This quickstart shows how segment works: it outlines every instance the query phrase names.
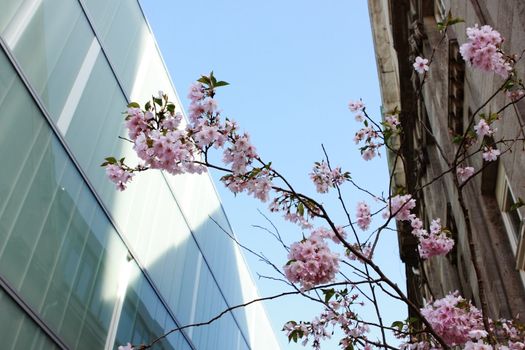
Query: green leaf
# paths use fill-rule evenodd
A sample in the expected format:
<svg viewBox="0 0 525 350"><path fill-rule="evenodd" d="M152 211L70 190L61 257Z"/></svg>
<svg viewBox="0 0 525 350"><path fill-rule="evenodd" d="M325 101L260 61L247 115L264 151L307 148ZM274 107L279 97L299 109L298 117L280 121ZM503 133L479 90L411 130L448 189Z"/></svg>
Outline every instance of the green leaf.
<svg viewBox="0 0 525 350"><path fill-rule="evenodd" d="M335 290L332 288L330 289L321 289L325 297L325 303L328 303L330 300L335 294Z"/></svg>
<svg viewBox="0 0 525 350"><path fill-rule="evenodd" d="M219 81L213 84L215 85L213 86L218 87L225 86L229 85L229 83L224 81Z"/></svg>
<svg viewBox="0 0 525 350"><path fill-rule="evenodd" d="M153 98L154 103L160 106L162 106L162 99L154 97Z"/></svg>
<svg viewBox="0 0 525 350"><path fill-rule="evenodd" d="M510 206L509 211L513 211L525 205L525 202L521 199L523 198L518 197L518 198L517 202Z"/></svg>
<svg viewBox="0 0 525 350"><path fill-rule="evenodd" d="M149 100L145 105L145 110L147 111L151 109L151 103Z"/></svg>
<svg viewBox="0 0 525 350"><path fill-rule="evenodd" d="M118 162L117 161L116 158L112 157L108 157L104 159L110 164L114 164Z"/></svg>
<svg viewBox="0 0 525 350"><path fill-rule="evenodd" d="M453 136L452 142L455 144L460 144L463 139L463 136L461 135L457 135Z"/></svg>
<svg viewBox="0 0 525 350"><path fill-rule="evenodd" d="M364 122L364 124L367 128L368 126L368 120L365 119Z"/></svg>
<svg viewBox="0 0 525 350"><path fill-rule="evenodd" d="M136 102L131 102L126 106L129 108L140 108L140 105Z"/></svg>
<svg viewBox="0 0 525 350"><path fill-rule="evenodd" d="M206 76L202 75L200 79L197 80L197 81L202 83L208 85L208 86L212 84L211 83L210 78L209 78Z"/></svg>
<svg viewBox="0 0 525 350"><path fill-rule="evenodd" d="M172 114L174 113L176 108L174 104L172 103L168 103L166 107L167 110Z"/></svg>
<svg viewBox="0 0 525 350"><path fill-rule="evenodd" d="M461 18L457 17L456 18L452 18L447 21L447 25L450 26L458 23L462 23L466 21L465 20Z"/></svg>
<svg viewBox="0 0 525 350"><path fill-rule="evenodd" d="M304 203L300 202L299 203L297 206L297 212L300 216L304 216L304 209L305 209L303 204Z"/></svg>
<svg viewBox="0 0 525 350"><path fill-rule="evenodd" d="M412 323L416 323L420 321L418 317L411 317L407 318L407 323L412 324Z"/></svg>
<svg viewBox="0 0 525 350"><path fill-rule="evenodd" d="M402 330L402 329L404 325L405 324L401 321L394 321L391 326L393 328L397 328L398 330Z"/></svg>

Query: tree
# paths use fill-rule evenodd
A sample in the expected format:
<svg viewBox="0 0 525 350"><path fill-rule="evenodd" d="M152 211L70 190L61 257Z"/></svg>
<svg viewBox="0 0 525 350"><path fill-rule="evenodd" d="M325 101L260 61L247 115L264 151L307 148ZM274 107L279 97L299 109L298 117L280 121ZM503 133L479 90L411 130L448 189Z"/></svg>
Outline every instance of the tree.
<svg viewBox="0 0 525 350"><path fill-rule="evenodd" d="M298 192L287 178L258 154L247 133L241 132L236 122L222 116L217 107L216 89L229 84L216 79L212 71L209 76L202 76L190 89L189 96L191 103L188 123L163 92L141 107L138 103L130 103L125 117L131 143L142 163L135 166L128 165L123 158L108 157L103 164L110 180L114 182L119 190L124 190L136 173L156 168L174 175L185 173L201 173L210 168L223 172L222 182L234 193L244 192L263 202L270 202L269 211L280 213L302 229L304 238L288 247L287 263L281 269L267 260L295 291L252 301L275 298L288 294L298 294L321 303L324 311L312 321L289 321L283 328L290 341L308 343L317 349L321 347L321 341L332 334L332 328L338 328L341 335L340 344L343 349L364 348L439 348L462 347L466 349L497 348L523 349L525 345L525 327L516 320L489 320L483 281L480 277L476 251L472 249L471 259L476 271L481 304L479 309L455 292L429 303L423 308L417 307L374 261L374 255L380 236L394 219L408 224L419 243L418 249L421 260L448 254L455 244L449 229L443 226L440 218L435 218L428 227L412 212L416 206L415 193L409 193L403 188L392 189L387 196L373 194L355 183L349 173L332 164L325 150L325 159L315 163L309 176L320 194L334 191L347 219L341 226L332 219L324 205L312 196ZM471 115L467 130L454 141L460 146L453 158L449 159L437 143L438 150L449 168L415 191L419 191L445 175L453 178L462 212L467 222L467 238L471 245L474 238L463 193L464 186L483 171L466 165L468 158L481 156L487 162L493 161L510 150L515 143L524 141L522 129L513 140L495 139L493 123L499 120L503 111L525 97L525 88L514 67L520 57L506 55L502 49L503 37L489 26L467 28L468 41L461 46L461 55L473 68L502 77L501 87ZM398 109L386 112L383 122L379 123L369 116L362 101L352 101L348 108L363 125L353 140L361 144L360 151L364 160L372 160L384 146L394 155L394 163L404 163L403 156L395 144L404 140ZM384 323L378 303L378 293L404 302L415 316L389 325ZM353 214L342 197L341 186L348 184L382 204L382 210L373 212L366 201L359 202ZM415 58L414 68L421 76L421 88L425 82L434 56ZM486 106L500 93L506 93L509 101L494 113L483 113ZM371 320L361 318L357 311L361 303L373 304L377 318ZM444 38L448 27L462 21L449 15L439 26ZM248 303L230 308L209 321L177 328L169 333L210 323L234 308L245 307ZM209 162L208 155L215 150L223 150L223 165ZM371 226L373 220L376 227L368 238L360 234ZM140 349L150 348L167 334L148 344L136 345ZM376 340L368 335L371 329L377 329L381 335ZM398 337L400 344L393 345L388 334ZM124 349L133 347L130 343Z"/></svg>

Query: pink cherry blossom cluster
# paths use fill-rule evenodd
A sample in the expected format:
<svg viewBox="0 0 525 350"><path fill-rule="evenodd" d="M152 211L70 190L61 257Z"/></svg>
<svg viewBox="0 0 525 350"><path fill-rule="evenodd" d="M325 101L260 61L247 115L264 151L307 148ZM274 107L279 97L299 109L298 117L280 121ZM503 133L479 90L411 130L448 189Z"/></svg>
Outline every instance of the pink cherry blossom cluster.
<svg viewBox="0 0 525 350"><path fill-rule="evenodd" d="M507 97L513 102L516 102L525 96L525 91L524 89L520 87L506 92Z"/></svg>
<svg viewBox="0 0 525 350"><path fill-rule="evenodd" d="M511 63L505 56L501 50L501 45L504 40L498 31L487 25L479 27L477 25L466 29L468 41L460 46L460 52L464 60L468 62L475 68L488 72L494 72L502 77L506 79L512 69Z"/></svg>
<svg viewBox="0 0 525 350"><path fill-rule="evenodd" d="M330 187L334 188L343 184L345 180L349 179L349 172L342 173L341 167L337 167L331 170L326 162L324 160L320 162L315 162L312 172L309 175L311 179L315 185L318 193L327 193Z"/></svg>
<svg viewBox="0 0 525 350"><path fill-rule="evenodd" d="M340 340L339 344L343 350L351 348L358 343L358 340L365 345L365 350L371 350L371 346L367 341L367 335L370 331L368 325L360 322L356 313L350 309L355 305L363 305L363 303L357 301L358 294L350 294L347 290L339 291L335 291L332 289L325 289L323 292L327 300L325 309L321 313L310 322L302 322L289 321L282 327L289 339L296 342L301 338L303 347L311 341L312 348L317 350L321 349L321 341L332 337L336 328L342 330L344 337Z"/></svg>
<svg viewBox="0 0 525 350"><path fill-rule="evenodd" d="M358 100L360 101L350 101L348 105L349 108L351 112L356 113L361 112L364 110L365 106L362 100Z"/></svg>
<svg viewBox="0 0 525 350"><path fill-rule="evenodd" d="M354 113L354 117L357 122L363 122L365 118L364 114L364 110L365 106L362 100L358 100L360 101L350 101L348 105L349 108L352 113Z"/></svg>
<svg viewBox="0 0 525 350"><path fill-rule="evenodd" d="M340 239L337 236L332 229L329 229L324 227L320 227L315 229L314 228L311 232L311 236L312 235L318 236L324 239L329 239L333 241L333 242L337 244L341 243ZM336 227L338 235L344 238L342 239L346 239L347 234L341 226Z"/></svg>
<svg viewBox="0 0 525 350"><path fill-rule="evenodd" d="M364 145L360 147L361 154L363 159L367 161L373 159L377 155L381 154L377 151L383 144L382 142L378 142L377 139L379 139L379 133L373 127L369 126L368 121L364 119L364 105L361 100L356 102L352 100L349 104L350 111L354 113L356 121L365 123L364 127L357 131L354 137L354 141L357 145L364 140ZM390 120L393 126L397 127L399 123L396 117L392 116Z"/></svg>
<svg viewBox="0 0 525 350"><path fill-rule="evenodd" d="M399 129L400 125L400 123L399 118L397 114L392 114L394 115L386 115L385 118L383 125L388 129L392 131L396 131Z"/></svg>
<svg viewBox="0 0 525 350"><path fill-rule="evenodd" d="M493 334L489 342L489 335L483 324L482 313L468 301L460 296L457 291L426 305L420 312L430 324L436 333L441 336L448 345L467 350L525 350L525 326L517 321L502 319L495 320L488 319L489 331ZM442 349L439 345L435 343L413 337L410 341L403 343L400 348L411 350L421 350ZM397 337L403 338L407 333L400 332Z"/></svg>
<svg viewBox="0 0 525 350"><path fill-rule="evenodd" d="M226 85L226 82L218 82L211 73L209 77L204 76L190 87L188 97L191 102L189 109L189 122L184 126L182 114L175 112L175 105L168 101L168 97L161 92L142 108L136 103L131 103L128 107L126 118L129 140L134 144L133 148L143 163L135 168L124 166L123 162L118 163L114 158L104 164L107 174L120 190L125 189L125 183L130 180L133 172L150 169L158 169L167 171L172 174L193 173L203 173L206 169L207 152L210 148L223 149L223 160L231 173L221 179L233 193L245 192L262 201L267 201L272 187L273 173L269 167L261 162L261 167L254 167L254 161L259 160L257 153L247 133L240 134L236 123L226 118L223 122L214 94L216 86Z"/></svg>
<svg viewBox="0 0 525 350"><path fill-rule="evenodd" d="M309 221L319 214L318 209L312 202L310 206L308 201L304 198L301 200L296 196L288 192L283 192L274 198L269 205L269 210L272 212L280 212L284 213L284 219L298 225L304 229L310 229L314 226Z"/></svg>
<svg viewBox="0 0 525 350"><path fill-rule="evenodd" d="M400 221L407 221L411 222L412 234L419 239L419 253L422 259L427 259L436 256L445 255L454 247L454 240L447 236L448 231L441 227L440 219L433 220L430 226L430 232L423 228L423 221L410 211L415 208L416 202L409 193L406 195L397 195L391 198L389 206L383 214L384 218L394 217Z"/></svg>
<svg viewBox="0 0 525 350"><path fill-rule="evenodd" d="M467 166L464 167L458 166L456 170L456 173L460 183L464 183L466 181L471 177L472 177L475 172L475 170L473 167Z"/></svg>
<svg viewBox="0 0 525 350"><path fill-rule="evenodd" d="M356 211L357 223L358 227L362 230L366 230L368 229L371 222L372 217L371 216L370 207L364 202L360 202L357 204Z"/></svg>
<svg viewBox="0 0 525 350"><path fill-rule="evenodd" d="M364 140L364 146L360 147L362 158L367 161L373 159L376 155L380 155L377 149L382 146L382 143L377 141L379 137L378 132L374 128L369 126L365 126L356 132L354 138L354 142L357 144Z"/></svg>
<svg viewBox="0 0 525 350"><path fill-rule="evenodd" d="M182 120L182 115L175 112L175 106L167 101L167 96L161 93L158 98L153 98L153 103L147 102L145 110L139 109L138 104L130 103L126 118L129 138L134 143L133 147L140 159L144 162L145 166L155 169L165 170L172 174L191 173L201 173L205 171L205 167L196 163L198 150L196 142L190 136L189 131L192 130L189 124L185 130L178 130Z"/></svg>
<svg viewBox="0 0 525 350"><path fill-rule="evenodd" d="M479 336L485 336L481 312L468 301L460 296L458 292L450 293L444 297L426 305L425 307L421 309L421 314L425 317L437 334L439 334L447 344L452 346L465 344L468 341Z"/></svg>
<svg viewBox="0 0 525 350"><path fill-rule="evenodd" d="M126 189L126 183L130 181L134 174L127 170L121 165L115 164L108 164L106 167L106 174L111 181L116 184L118 190L122 191Z"/></svg>
<svg viewBox="0 0 525 350"><path fill-rule="evenodd" d="M490 136L495 132L498 130L494 128L492 128L491 124L487 123L487 121L483 118L481 118L477 125L473 126L476 133L479 137Z"/></svg>
<svg viewBox="0 0 525 350"><path fill-rule="evenodd" d="M308 290L317 285L327 283L332 281L339 270L339 255L331 251L324 239L318 231L313 231L309 237L302 240L291 245L288 257L289 261L284 267L284 271L287 278L290 282L300 284L302 290Z"/></svg>
<svg viewBox="0 0 525 350"><path fill-rule="evenodd" d="M221 180L225 185L229 189L234 193L239 193L245 191L250 195L264 202L268 201L270 192L272 188L271 173L266 169L256 169L257 175L251 178L250 175L243 174L233 175L229 174L222 177Z"/></svg>
<svg viewBox="0 0 525 350"><path fill-rule="evenodd" d="M426 259L436 256L446 255L454 247L454 240L447 236L447 231L442 228L440 221L440 219L436 219L431 222L429 233L420 226L421 220L412 220L411 223L413 229L412 233L419 239L419 243L418 247L421 258Z"/></svg>
<svg viewBox="0 0 525 350"><path fill-rule="evenodd" d="M390 198L389 203L389 207L383 213L383 217L386 219L390 217L394 217L398 220L402 221L409 220L415 216L414 214L411 214L411 210L415 208L416 202L409 193L405 195L397 195Z"/></svg>

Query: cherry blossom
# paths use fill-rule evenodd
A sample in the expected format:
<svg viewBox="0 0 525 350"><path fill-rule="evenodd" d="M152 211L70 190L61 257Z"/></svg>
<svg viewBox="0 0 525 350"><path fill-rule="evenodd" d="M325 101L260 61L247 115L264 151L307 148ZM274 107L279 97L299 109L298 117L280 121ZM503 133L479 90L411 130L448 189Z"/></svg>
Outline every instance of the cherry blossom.
<svg viewBox="0 0 525 350"><path fill-rule="evenodd" d="M312 173L309 174L311 179L314 183L316 187L317 192L322 193L327 193L330 187L340 186L345 180L349 178L349 173L342 173L341 168L337 167L331 170L328 165L325 161L315 163L313 168Z"/></svg>
<svg viewBox="0 0 525 350"><path fill-rule="evenodd" d="M479 137L489 136L493 134L495 130L492 129L490 125L486 122L486 120L482 118L477 125L474 126L474 129L476 133Z"/></svg>
<svg viewBox="0 0 525 350"><path fill-rule="evenodd" d="M521 88L517 88L509 91L508 90L506 94L509 99L513 102L515 102L519 100L524 96L525 96L525 90Z"/></svg>
<svg viewBox="0 0 525 350"><path fill-rule="evenodd" d="M367 230L371 222L371 215L369 206L364 202L359 202L357 205L356 211L357 223L358 227L363 230Z"/></svg>
<svg viewBox="0 0 525 350"><path fill-rule="evenodd" d="M134 346L133 348L132 346L128 341L127 345L123 346L120 346L119 345L118 350L134 350Z"/></svg>
<svg viewBox="0 0 525 350"><path fill-rule="evenodd" d="M397 130L400 125L400 123L398 119L398 115L388 115L386 116L385 117L385 123L384 121L385 126L391 130Z"/></svg>
<svg viewBox="0 0 525 350"><path fill-rule="evenodd" d="M290 282L300 284L303 290L307 290L317 285L332 281L339 269L339 255L332 252L324 240L322 236L314 232L309 237L301 241L292 244L288 256L289 261L284 267L284 271L287 278Z"/></svg>
<svg viewBox="0 0 525 350"><path fill-rule="evenodd" d="M122 191L126 189L126 183L130 181L134 175L134 174L125 169L121 166L116 164L108 164L106 167L106 173L109 179L116 184L118 190Z"/></svg>
<svg viewBox="0 0 525 350"><path fill-rule="evenodd" d="M424 229L421 219L416 218L411 219L412 234L418 238L419 242L418 248L421 259L428 259L434 256L446 255L454 247L454 240L447 236L448 231L442 228L440 219L433 219L430 226L430 232Z"/></svg>
<svg viewBox="0 0 525 350"><path fill-rule="evenodd" d="M447 294L444 298L436 300L432 303L427 304L421 311L422 314L432 326L435 331L441 336L448 345L461 345L470 340L469 333L473 331L479 331L483 330L483 325L481 312L468 301L461 297L458 292Z"/></svg>
<svg viewBox="0 0 525 350"><path fill-rule="evenodd" d="M464 167L458 166L456 170L456 173L460 182L462 183L466 181L471 177L472 177L475 172L475 169L472 167L468 166Z"/></svg>
<svg viewBox="0 0 525 350"><path fill-rule="evenodd" d="M357 314L351 307L363 305L357 299L360 295L352 294L346 290L339 291L332 289L325 289L323 292L327 300L325 309L310 322L302 322L289 321L282 327L289 339L295 342L302 339L301 344L304 346L311 342L312 348L317 350L321 349L321 341L332 337L337 326L342 332L344 337L338 342L343 350L352 349L357 344L356 340L359 339L365 343L365 350L371 350L371 346L367 341L367 335L370 331L369 326L361 322Z"/></svg>
<svg viewBox="0 0 525 350"><path fill-rule="evenodd" d="M418 56L415 58L415 62L413 64L415 71L421 74L422 74L429 70L429 66L428 63L429 63L428 59Z"/></svg>
<svg viewBox="0 0 525 350"><path fill-rule="evenodd" d="M416 207L416 202L409 193L406 195L397 195L389 199L389 208L383 212L383 216L385 219L391 217L389 216L393 216L398 220L402 221L406 220L410 220L414 215L409 212Z"/></svg>
<svg viewBox="0 0 525 350"><path fill-rule="evenodd" d="M503 78L507 78L512 68L509 61L506 59L501 50L501 46L503 39L498 31L487 25L479 27L477 25L470 27L466 30L468 41L460 46L460 52L464 60L468 62L475 68L488 72L494 72Z"/></svg>
<svg viewBox="0 0 525 350"><path fill-rule="evenodd" d="M349 108L351 112L361 112L365 107L365 106L362 100L357 100L359 101L350 101L348 105Z"/></svg>
<svg viewBox="0 0 525 350"><path fill-rule="evenodd" d="M500 155L500 151L498 149L494 149L491 147L484 147L482 155L482 157L485 161L489 162L497 160L498 156Z"/></svg>

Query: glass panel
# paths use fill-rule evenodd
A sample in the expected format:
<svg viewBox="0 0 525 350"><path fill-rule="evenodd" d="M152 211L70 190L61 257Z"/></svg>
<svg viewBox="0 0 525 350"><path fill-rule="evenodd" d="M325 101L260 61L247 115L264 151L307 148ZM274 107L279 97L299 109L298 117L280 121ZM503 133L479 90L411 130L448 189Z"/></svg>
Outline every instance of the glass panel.
<svg viewBox="0 0 525 350"><path fill-rule="evenodd" d="M0 110L4 111L0 117L0 147L11 152L0 152L0 160L11 166L0 174L0 274L10 282L20 295L71 348L81 349L103 348L115 301L120 262L125 261L127 250L83 181L76 168L19 80L4 55L0 55ZM24 130L24 138L19 135L15 130ZM34 343L23 343L28 348Z"/></svg>
<svg viewBox="0 0 525 350"><path fill-rule="evenodd" d="M59 347L37 326L14 301L13 299L0 288L0 314L0 338L4 346L10 346L9 349L18 350L36 350L59 349Z"/></svg>
<svg viewBox="0 0 525 350"><path fill-rule="evenodd" d="M95 23L95 27L107 52L110 61L122 83L127 95L130 95L135 81L139 73L141 62L144 56L148 54L147 39L150 34L137 1L127 1L117 0L111 1L89 0L86 4L87 9Z"/></svg>
<svg viewBox="0 0 525 350"><path fill-rule="evenodd" d="M518 212L517 208L511 208L516 203L511 192L509 187L507 185L506 191L504 207L504 213L508 216L509 222L512 228L512 230L517 239L519 239L520 230L522 225L520 216Z"/></svg>
<svg viewBox="0 0 525 350"><path fill-rule="evenodd" d="M128 286L126 297L122 310L117 333L115 345L115 349L120 345L124 345L129 342L135 345L144 344L148 344L155 339L166 332L176 327L175 323L163 306L149 283L141 273L137 266L133 265L132 277ZM190 347L180 332L174 332L173 334L159 342L155 348L162 349L190 349Z"/></svg>
<svg viewBox="0 0 525 350"><path fill-rule="evenodd" d="M0 0L0 7L3 11L0 11L0 33L2 33L19 10L23 2L18 2L10 0Z"/></svg>
<svg viewBox="0 0 525 350"><path fill-rule="evenodd" d="M11 49L32 85L40 95L52 117L56 120L60 114L73 85L94 36L86 19L82 14L78 2L66 0L26 0L20 7L26 9L20 16L16 16L2 33L3 38Z"/></svg>

